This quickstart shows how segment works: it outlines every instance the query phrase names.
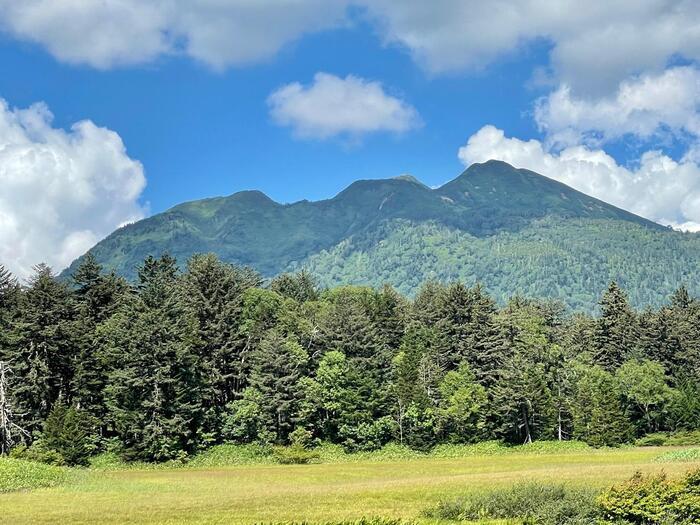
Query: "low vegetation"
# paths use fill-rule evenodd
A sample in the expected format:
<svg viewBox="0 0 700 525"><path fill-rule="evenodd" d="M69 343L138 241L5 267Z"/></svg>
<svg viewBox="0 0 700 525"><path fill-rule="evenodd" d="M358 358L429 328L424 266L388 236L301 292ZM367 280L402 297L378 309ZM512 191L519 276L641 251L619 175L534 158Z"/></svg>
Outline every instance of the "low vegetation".
<svg viewBox="0 0 700 525"><path fill-rule="evenodd" d="M597 494L596 490L581 488L572 488L562 484L534 483L519 483L507 488L482 493L466 498L442 502L426 512L426 516L445 520L460 521L464 520L475 521L486 519L513 519L518 518L541 525L574 525L593 524L600 513L595 501Z"/></svg>
<svg viewBox="0 0 700 525"><path fill-rule="evenodd" d="M489 445L487 454L477 454L478 447L463 446L464 456L437 457L432 453L417 453L407 448L390 447L385 451L366 452L357 457L338 449L337 454L319 458L315 464L278 464L273 452L268 450L261 456L246 446L217 446L185 463L127 464L116 455L102 454L93 458L94 467L64 468L21 462L65 474L58 486L30 491L27 486L8 494L0 494L3 523L19 524L64 523L68 524L93 523L183 523L248 525L252 524L305 523L312 525L351 523L361 518L382 517L377 523L433 523L437 518L425 518L426 511L478 516L488 523L521 523L526 510L533 523L549 523L543 519L571 520L560 523L587 523L571 519L589 515L592 499L599 512L602 508L595 496L615 484L625 484L636 470L655 475L665 469L668 483L680 482L687 470L700 466L700 461L657 464L654 459L664 450L651 447L632 447L593 449L573 445L569 450L558 444L511 447ZM487 516L511 516L494 520Z"/></svg>
<svg viewBox="0 0 700 525"><path fill-rule="evenodd" d="M8 492L54 486L59 484L66 480L68 474L67 470L59 467L44 464L33 461L27 461L10 458L4 458L0 457L0 492Z"/></svg>

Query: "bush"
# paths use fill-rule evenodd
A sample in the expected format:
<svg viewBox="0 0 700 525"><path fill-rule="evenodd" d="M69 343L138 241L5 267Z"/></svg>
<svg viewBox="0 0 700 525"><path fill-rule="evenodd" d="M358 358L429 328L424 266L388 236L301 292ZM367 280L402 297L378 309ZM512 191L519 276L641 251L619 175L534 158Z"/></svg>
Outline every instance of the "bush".
<svg viewBox="0 0 700 525"><path fill-rule="evenodd" d="M59 452L53 449L48 448L43 440L39 439L34 441L30 447L23 445L19 445L13 448L10 452L10 457L12 458L58 466L62 466L66 464L65 460Z"/></svg>
<svg viewBox="0 0 700 525"><path fill-rule="evenodd" d="M636 446L644 447L651 446L661 446L666 445L669 438L668 434L660 432L648 434L636 440L635 443Z"/></svg>
<svg viewBox="0 0 700 525"><path fill-rule="evenodd" d="M664 474L652 475L635 474L630 480L614 486L599 496L598 503L605 519L613 522L644 525L660 525L671 524L688 525L700 523L700 470L695 470L679 480L669 480Z"/></svg>
<svg viewBox="0 0 700 525"><path fill-rule="evenodd" d="M274 456L278 463L283 464L307 464L314 460L319 459L320 455L318 452L308 450L298 445L293 445L289 447L276 447L274 451Z"/></svg>
<svg viewBox="0 0 700 525"><path fill-rule="evenodd" d="M300 521L289 521L267 524L270 525L416 525L416 522L400 520L389 518L361 518L357 520L331 521L318 522Z"/></svg>
<svg viewBox="0 0 700 525"><path fill-rule="evenodd" d="M6 492L44 487L53 486L59 484L66 478L67 472L64 468L11 458L0 458L0 492Z"/></svg>
<svg viewBox="0 0 700 525"><path fill-rule="evenodd" d="M671 435L667 440L665 444L668 446L689 446L687 445L700 446L700 430L696 430L694 431L685 431L677 432Z"/></svg>
<svg viewBox="0 0 700 525"><path fill-rule="evenodd" d="M696 446L700 445L700 431L696 430L697 431L681 431L671 434L660 432L649 434L635 441L635 445L640 446Z"/></svg>
<svg viewBox="0 0 700 525"><path fill-rule="evenodd" d="M543 525L567 525L595 523L598 512L595 502L596 493L587 489L576 489L562 485L554 485L539 483L521 483L508 488L475 495L464 499L441 502L434 508L427 511L427 517L445 520L520 519Z"/></svg>

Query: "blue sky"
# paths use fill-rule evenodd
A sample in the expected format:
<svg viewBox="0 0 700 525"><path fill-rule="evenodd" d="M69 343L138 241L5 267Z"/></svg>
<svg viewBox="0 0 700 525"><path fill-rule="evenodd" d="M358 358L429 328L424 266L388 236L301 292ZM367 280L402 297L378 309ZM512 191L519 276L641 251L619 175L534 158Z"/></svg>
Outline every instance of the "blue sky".
<svg viewBox="0 0 700 525"><path fill-rule="evenodd" d="M43 259L60 269L117 226L185 201L255 188L282 202L331 197L355 180L411 174L432 186L456 177L470 163L496 157L539 172L659 222L693 230L700 224L699 114L700 90L700 7L688 1L592 1L588 15L575 12L576 2L536 0L495 2L491 11L483 3L440 0L428 9L420 2L320 0L221 0L86 1L82 10L67 0L0 0L0 133L0 239L0 260L21 276Z"/></svg>

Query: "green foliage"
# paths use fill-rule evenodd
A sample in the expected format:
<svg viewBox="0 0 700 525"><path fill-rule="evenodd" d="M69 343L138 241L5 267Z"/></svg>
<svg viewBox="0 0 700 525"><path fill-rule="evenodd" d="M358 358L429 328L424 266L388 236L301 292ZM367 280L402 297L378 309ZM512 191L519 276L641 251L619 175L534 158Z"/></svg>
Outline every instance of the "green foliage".
<svg viewBox="0 0 700 525"><path fill-rule="evenodd" d="M316 522L309 522L305 521L301 522L280 522L265 524L263 525L417 525L417 522L398 519L386 518L363 518L352 520Z"/></svg>
<svg viewBox="0 0 700 525"><path fill-rule="evenodd" d="M525 523L548 525L573 525L594 524L598 513L595 503L596 492L586 489L579 489L562 485L553 485L538 483L520 483L507 488L484 493L469 498L442 502L426 512L427 516L447 520L520 519Z"/></svg>
<svg viewBox="0 0 700 525"><path fill-rule="evenodd" d="M275 447L274 452L274 456L277 461L282 464L307 464L319 458L320 454L317 452L309 450L299 445L296 444L289 447Z"/></svg>
<svg viewBox="0 0 700 525"><path fill-rule="evenodd" d="M670 451L660 455L656 459L657 462L694 462L700 460L700 448L690 448L688 449L676 450Z"/></svg>
<svg viewBox="0 0 700 525"><path fill-rule="evenodd" d="M96 444L97 438L95 434L96 421L92 416L72 406L68 407L57 402L45 422L42 435L42 443L50 450L56 451L64 460L67 465L86 465L90 456L97 448Z"/></svg>
<svg viewBox="0 0 700 525"><path fill-rule="evenodd" d="M630 480L612 487L599 496L598 502L605 519L633 524L672 524L687 525L700 523L700 471L695 470L679 480L671 480L663 474L653 475L636 474Z"/></svg>
<svg viewBox="0 0 700 525"><path fill-rule="evenodd" d="M62 466L66 464L64 457L56 450L48 447L42 439L37 439L28 447L22 443L11 450L10 457L23 460L47 464L47 465Z"/></svg>
<svg viewBox="0 0 700 525"><path fill-rule="evenodd" d="M67 476L67 471L63 468L19 459L0 457L0 492L7 492L55 486L63 482Z"/></svg>

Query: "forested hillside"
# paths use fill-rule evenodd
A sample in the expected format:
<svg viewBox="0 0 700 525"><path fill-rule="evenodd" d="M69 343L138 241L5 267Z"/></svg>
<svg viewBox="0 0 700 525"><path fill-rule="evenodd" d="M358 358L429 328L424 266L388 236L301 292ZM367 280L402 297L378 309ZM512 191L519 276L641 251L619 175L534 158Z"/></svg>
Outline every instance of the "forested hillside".
<svg viewBox="0 0 700 525"><path fill-rule="evenodd" d="M514 296L501 308L481 286L427 281L411 301L388 286L378 289L349 286L320 290L309 273L283 274L264 286L258 273L222 262L214 255L192 256L182 273L173 257L147 258L139 267L135 284L112 273L105 273L92 256L85 257L69 284L54 277L49 268L40 265L26 286L20 286L4 269L0 274L0 442L3 453L80 464L99 450L115 451L127 459L162 460L183 458L219 443L278 443L310 447L322 441L336 443L350 451L375 449L392 440L423 451L439 443L470 443L493 438L512 443L557 439L580 439L594 446L622 444L651 432L689 430L700 428L700 302L681 287L658 309L633 310L624 291L613 281L600 299L600 315L568 314L559 303Z"/></svg>
<svg viewBox="0 0 700 525"><path fill-rule="evenodd" d="M99 263L134 282L137 267L148 255L159 257L167 252L182 263L195 253L216 253L223 261L252 267L265 278L306 268L325 286L352 284L379 286L389 284L412 298L425 280L481 282L501 306L511 296L522 292L532 297L559 299L574 309L591 312L608 282L615 280L626 285L634 307L660 306L668 295L684 283L692 293L700 294L699 264L700 235L676 232L583 194L557 182L527 170L518 170L503 162L492 161L471 166L461 176L437 189L430 189L411 177L358 181L332 199L315 202L303 201L283 206L259 192L246 191L231 196L184 203L165 212L120 229L89 250ZM80 258L64 274L70 275L80 263Z"/></svg>

